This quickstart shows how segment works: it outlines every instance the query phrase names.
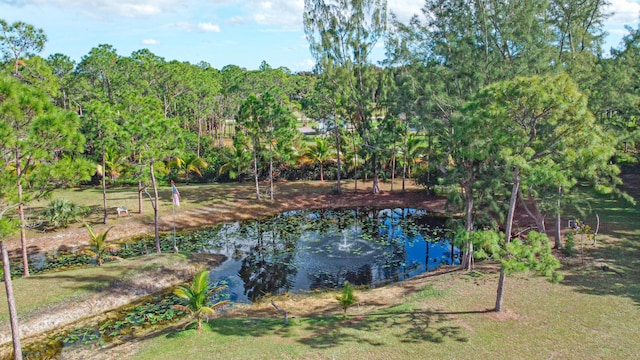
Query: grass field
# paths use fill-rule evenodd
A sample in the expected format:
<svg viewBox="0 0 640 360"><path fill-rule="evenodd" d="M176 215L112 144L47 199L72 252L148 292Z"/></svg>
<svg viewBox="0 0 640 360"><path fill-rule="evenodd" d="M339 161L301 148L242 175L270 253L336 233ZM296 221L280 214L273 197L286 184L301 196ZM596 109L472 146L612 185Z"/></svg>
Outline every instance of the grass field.
<svg viewBox="0 0 640 360"><path fill-rule="evenodd" d="M241 311L242 316L214 319L203 325L202 331L171 328L119 346L88 349L66 353L64 357L159 359L423 359L439 358L460 359L478 358L497 359L640 359L640 243L639 208L618 200L590 197L593 213L584 219L593 224L596 211L602 220L597 245L585 244L583 256L564 258L562 270L565 278L560 284L552 284L541 278L522 275L507 277L504 311L498 314L490 311L494 306L497 277L496 267L483 263L473 272L453 272L418 278L384 288L355 291L361 302L349 310L347 318L341 316L334 293L274 300L293 315L290 326L284 326L282 319L268 304L259 304L265 312ZM250 186L235 187L230 184L226 187L192 185L180 188L186 199L185 210L251 196ZM59 287L59 292L34 293L33 288L52 287L45 282L17 284L17 292L54 299L69 297L104 286L96 272L96 282L76 284L73 280ZM24 312L31 312L42 304L25 305L18 301ZM83 191L69 194L79 201L90 198ZM312 183L300 187L299 192L314 192ZM205 191L216 194L214 198L200 195Z"/></svg>
<svg viewBox="0 0 640 360"><path fill-rule="evenodd" d="M438 358L459 359L476 358L499 359L634 359L640 354L640 345L637 340L639 314L638 299L620 294L596 294L585 284L576 284L571 281L565 284L553 285L539 278L518 277L508 279L506 310L502 315L486 311L493 305L497 277L494 273L474 272L445 274L433 279L425 288L406 299L404 304L361 314L355 308L347 319L337 316L324 316L296 318L290 326L285 326L275 314L270 318L245 318L221 319L210 321L199 333L193 330L175 331L143 341L134 350L136 359L166 359L187 357L191 359L432 359ZM612 279L599 277L601 283Z"/></svg>

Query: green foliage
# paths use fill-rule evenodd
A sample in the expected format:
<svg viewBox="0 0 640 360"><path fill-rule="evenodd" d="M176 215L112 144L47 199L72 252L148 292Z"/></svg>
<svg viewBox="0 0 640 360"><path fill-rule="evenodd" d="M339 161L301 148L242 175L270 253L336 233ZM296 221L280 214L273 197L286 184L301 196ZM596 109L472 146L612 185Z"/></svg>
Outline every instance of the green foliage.
<svg viewBox="0 0 640 360"><path fill-rule="evenodd" d="M107 236L111 228L110 228L103 232L99 233L95 233L93 229L90 225L86 224L85 225L88 230L91 237L89 245L89 249L84 249L87 253L95 258L98 266L100 266L103 264L103 260L106 256L107 252L118 247L114 244L108 244L106 241Z"/></svg>
<svg viewBox="0 0 640 360"><path fill-rule="evenodd" d="M597 235L593 229L589 225L578 219L576 221L576 226L571 233L569 233L574 241L574 246L579 245L578 251L580 256L584 256L585 246L589 243L595 244Z"/></svg>
<svg viewBox="0 0 640 360"><path fill-rule="evenodd" d="M225 148L222 154L223 163L219 169L219 174L228 174L230 179L238 179L241 183L244 179L244 178L250 171L252 156L251 152L246 144L245 137L241 134L237 134L233 140L233 146L230 148Z"/></svg>
<svg viewBox="0 0 640 360"><path fill-rule="evenodd" d="M575 250L576 245L574 232L570 232L566 234L564 247L563 247L562 251L565 255L570 256L575 256L576 254L576 248Z"/></svg>
<svg viewBox="0 0 640 360"><path fill-rule="evenodd" d="M19 230L19 222L12 218L8 218L3 216L1 217L0 218L0 241L4 241L5 238Z"/></svg>
<svg viewBox="0 0 640 360"><path fill-rule="evenodd" d="M47 38L42 29L36 29L33 25L20 21L10 24L0 18L0 50L5 61L12 61L15 69L15 74L18 75L18 71L20 64L20 60L24 58L28 58L40 52L44 48Z"/></svg>
<svg viewBox="0 0 640 360"><path fill-rule="evenodd" d="M501 262L507 274L530 271L532 271L539 275L549 278L553 282L558 282L562 280L562 276L555 271L561 266L559 262L552 253L550 241L545 234L539 233L534 231L530 232L523 238L514 239L508 243L504 243L504 235L492 230L478 230L470 233L469 236L475 247L474 256L479 259L486 259L490 258Z"/></svg>
<svg viewBox="0 0 640 360"><path fill-rule="evenodd" d="M47 227L51 229L56 229L62 227L67 227L70 223L79 222L90 212L90 207L81 206L73 203L65 199L57 199L50 202L42 212L42 215L47 223Z"/></svg>
<svg viewBox="0 0 640 360"><path fill-rule="evenodd" d="M340 304L343 309L344 315L345 317L348 308L358 301L354 294L354 288L349 281L345 281L342 291L342 294L337 296L336 298Z"/></svg>
<svg viewBox="0 0 640 360"><path fill-rule="evenodd" d="M302 159L298 161L308 161L319 164L320 169L320 180L324 182L324 164L335 156L330 151L330 143L324 138L319 137L315 139L315 144L309 147L305 152Z"/></svg>
<svg viewBox="0 0 640 360"><path fill-rule="evenodd" d="M201 324L203 319L207 319L214 315L216 309L228 304L229 300L219 301L213 304L209 305L212 294L213 294L227 287L225 286L219 286L211 288L209 280L209 271L203 270L196 274L190 286L179 285L178 288L174 290L174 294L187 303L184 305L175 305L175 309L188 312L195 318L197 329L201 329Z"/></svg>
<svg viewBox="0 0 640 360"><path fill-rule="evenodd" d="M496 231L490 230L478 230L470 232L463 231L462 234L469 234L470 241L474 244L475 251L474 252L474 258L481 260L492 258L501 255L501 244L502 238L501 234Z"/></svg>
<svg viewBox="0 0 640 360"><path fill-rule="evenodd" d="M202 172L208 168L209 164L203 158L199 157L194 154L190 154L183 157L175 157L168 162L167 167L171 169L176 169L183 174L188 184L190 178L190 174L194 173L200 177L202 176Z"/></svg>

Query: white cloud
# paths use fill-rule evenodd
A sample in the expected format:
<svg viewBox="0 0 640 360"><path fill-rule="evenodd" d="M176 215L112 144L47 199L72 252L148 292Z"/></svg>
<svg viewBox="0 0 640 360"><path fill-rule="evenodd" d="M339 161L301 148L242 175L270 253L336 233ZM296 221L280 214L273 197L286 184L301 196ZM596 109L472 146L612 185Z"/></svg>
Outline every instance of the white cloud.
<svg viewBox="0 0 640 360"><path fill-rule="evenodd" d="M388 10L396 14L399 20L403 22L408 22L413 15L422 15L421 9L424 4L424 0L395 0L388 2Z"/></svg>
<svg viewBox="0 0 640 360"><path fill-rule="evenodd" d="M262 25L272 25L281 27L289 30L293 29L298 30L302 30L302 15L304 11L304 0L246 0L244 8L248 13L251 19L255 22ZM424 4L424 0L392 0L388 2L388 8L396 14L401 21L406 22L415 14L421 14L421 8Z"/></svg>
<svg viewBox="0 0 640 360"><path fill-rule="evenodd" d="M141 42L141 44L146 45L157 45L161 43L158 40L154 39L143 39Z"/></svg>
<svg viewBox="0 0 640 360"><path fill-rule="evenodd" d="M295 68L291 70L294 71L310 71L314 68L315 64L315 60L309 58L295 64Z"/></svg>
<svg viewBox="0 0 640 360"><path fill-rule="evenodd" d="M290 30L302 30L302 16L304 9L304 0L185 0L42 0L2 0L14 5L48 5L60 8L72 8L86 16L102 19L108 19L110 15L126 17L147 17L164 14L171 14L183 8L197 9L211 11L224 8L237 7L242 8L242 13L234 15L225 21L226 23L236 25L250 22ZM389 10L394 11L402 21L408 21L413 14L419 13L424 0L390 0L389 5ZM617 2L631 0L612 0Z"/></svg>
<svg viewBox="0 0 640 360"><path fill-rule="evenodd" d="M184 22L184 21L182 22L178 22L174 24L177 27L185 31L186 32L192 32L193 30L193 26L188 22Z"/></svg>
<svg viewBox="0 0 640 360"><path fill-rule="evenodd" d="M302 16L304 9L304 0L274 0L270 1L262 0L247 0L244 5L244 9L249 12L251 19L255 22L262 25L272 25L281 27L288 30L293 29L302 30Z"/></svg>
<svg viewBox="0 0 640 360"><path fill-rule="evenodd" d="M634 27L639 22L640 12L640 2L632 0L610 0L610 4L605 11L613 14L606 22L607 25L612 26L630 25Z"/></svg>
<svg viewBox="0 0 640 360"><path fill-rule="evenodd" d="M171 12L178 8L186 5L184 0L94 0L90 1L82 0L8 0L9 4L20 6L26 5L43 6L47 5L58 8L68 8L75 9L80 12L96 18L107 18L112 15L127 17L137 17L152 16Z"/></svg>
<svg viewBox="0 0 640 360"><path fill-rule="evenodd" d="M206 23L199 23L197 26L200 31L205 32L221 32L219 25L211 23L212 22L208 22Z"/></svg>
<svg viewBox="0 0 640 360"><path fill-rule="evenodd" d="M242 25L247 23L247 19L245 17L239 16L235 16L226 20L226 23L232 25Z"/></svg>

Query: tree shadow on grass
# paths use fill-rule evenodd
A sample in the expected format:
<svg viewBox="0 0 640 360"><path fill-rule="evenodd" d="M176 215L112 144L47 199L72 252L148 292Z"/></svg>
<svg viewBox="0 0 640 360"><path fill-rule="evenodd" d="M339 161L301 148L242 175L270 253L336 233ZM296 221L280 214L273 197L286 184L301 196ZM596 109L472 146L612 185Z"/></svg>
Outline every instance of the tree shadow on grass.
<svg viewBox="0 0 640 360"><path fill-rule="evenodd" d="M276 334L285 337L291 336L291 327L296 325L284 325L282 319L268 318L217 318L202 324L204 329L226 336L242 336L259 337L268 334Z"/></svg>
<svg viewBox="0 0 640 360"><path fill-rule="evenodd" d="M571 260L577 263L565 277L561 284L572 286L576 292L594 295L611 295L631 298L636 305L640 305L640 244L637 239L622 238L614 241L599 238L597 247L587 247L583 261L579 254Z"/></svg>
<svg viewBox="0 0 640 360"><path fill-rule="evenodd" d="M368 344L375 347L389 345L383 341L374 339L369 336L372 332L387 331L391 328L391 334L397 337L400 343L416 343L423 342L440 343L450 340L461 342L467 342L468 338L464 336L463 331L459 326L451 325L455 315L462 314L485 313L489 311L449 312L425 311L393 311L351 317L333 316L301 318L293 318L290 325L286 326L280 318L217 318L203 324L202 331L211 331L223 336L261 337L274 335L290 338L296 337L296 341L312 348L323 349L350 343ZM165 335L172 338L181 336L182 331L175 328L175 331ZM302 335L298 330L303 330Z"/></svg>
<svg viewBox="0 0 640 360"><path fill-rule="evenodd" d="M400 343L416 343L423 342L440 343L450 340L462 342L467 342L468 338L462 334L462 329L458 326L452 325L453 317L456 313L452 313L429 311L392 311L381 313L350 317L326 317L305 319L303 326L310 335L298 339L299 342L312 348L320 349L333 347L349 343L367 344L375 347L389 345L383 341L371 338L369 334L383 331L397 337ZM483 313L488 311L472 311L464 313Z"/></svg>

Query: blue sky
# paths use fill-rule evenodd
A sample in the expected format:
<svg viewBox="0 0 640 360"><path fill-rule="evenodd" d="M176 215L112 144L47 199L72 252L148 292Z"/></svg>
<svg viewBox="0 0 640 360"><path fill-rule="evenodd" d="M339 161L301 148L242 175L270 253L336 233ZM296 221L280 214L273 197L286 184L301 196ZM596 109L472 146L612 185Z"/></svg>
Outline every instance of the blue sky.
<svg viewBox="0 0 640 360"><path fill-rule="evenodd" d="M64 53L77 62L93 48L101 44L112 44L120 55L128 56L134 51L146 48L167 60L187 61L194 63L205 61L219 69L226 65L232 64L255 70L264 59L273 67L284 66L295 72L312 69L313 63L302 27L302 14L305 0L0 0L0 18L9 22L24 21L44 30L48 38L46 47L41 55L45 57L54 53ZM614 14L607 20L606 29L610 34L605 49L618 45L624 33L624 24L636 28L640 22L640 0L610 0L609 12ZM408 20L411 15L419 12L424 0L388 0L389 9L397 14L401 20Z"/></svg>

